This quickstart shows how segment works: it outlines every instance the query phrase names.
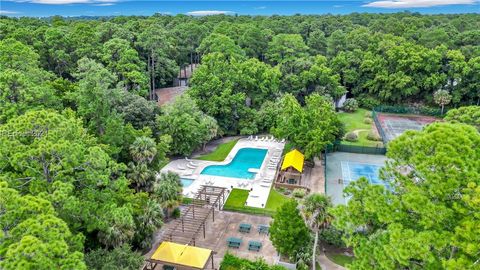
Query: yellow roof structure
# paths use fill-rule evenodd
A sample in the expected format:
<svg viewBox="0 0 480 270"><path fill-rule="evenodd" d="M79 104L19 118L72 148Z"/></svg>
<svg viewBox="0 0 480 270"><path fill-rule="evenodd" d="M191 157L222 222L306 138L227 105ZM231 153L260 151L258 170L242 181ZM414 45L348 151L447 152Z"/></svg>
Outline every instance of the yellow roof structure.
<svg viewBox="0 0 480 270"><path fill-rule="evenodd" d="M303 172L304 160L304 155L300 152L298 150L294 149L286 154L283 161L282 165L281 170L284 170L290 167L296 168L295 169L300 172Z"/></svg>
<svg viewBox="0 0 480 270"><path fill-rule="evenodd" d="M151 257L150 259L155 261L159 261L166 264L172 264L201 269L203 269L207 263L211 255L212 251L208 249L174 243L173 242L163 241Z"/></svg>

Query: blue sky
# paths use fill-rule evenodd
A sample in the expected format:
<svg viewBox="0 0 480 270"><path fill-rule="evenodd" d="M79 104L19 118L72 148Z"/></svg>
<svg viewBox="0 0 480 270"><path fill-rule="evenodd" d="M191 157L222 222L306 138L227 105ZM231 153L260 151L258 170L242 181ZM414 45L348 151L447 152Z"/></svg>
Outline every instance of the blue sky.
<svg viewBox="0 0 480 270"><path fill-rule="evenodd" d="M22 0L0 0L0 15L15 16L29 16L40 17L56 15L69 16L99 16L122 15L151 15L155 13L172 14L185 14L199 16L213 14L265 15L276 14L280 15L303 14L323 14L327 13L338 14L346 14L354 12L365 12L384 13L397 12L406 10L428 14L443 13L480 13L480 0L371 0L303 1L289 1L285 0L269 1L260 1L248 0L244 1L224 0L203 1L199 0L179 1L153 0Z"/></svg>

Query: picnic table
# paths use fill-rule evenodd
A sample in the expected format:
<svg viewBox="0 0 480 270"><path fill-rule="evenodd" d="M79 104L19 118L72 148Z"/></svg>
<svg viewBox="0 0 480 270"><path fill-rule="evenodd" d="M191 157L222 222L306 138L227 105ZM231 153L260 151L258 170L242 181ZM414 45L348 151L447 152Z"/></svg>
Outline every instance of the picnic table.
<svg viewBox="0 0 480 270"><path fill-rule="evenodd" d="M233 237L229 237L227 240L228 247L237 248L239 248L242 242L243 241L239 238Z"/></svg>
<svg viewBox="0 0 480 270"><path fill-rule="evenodd" d="M265 225L259 225L257 229L259 234L267 234L268 236L269 232L269 226Z"/></svg>
<svg viewBox="0 0 480 270"><path fill-rule="evenodd" d="M257 241L249 241L249 245L248 250L253 251L258 251L256 252L260 251L261 247L262 247L262 243Z"/></svg>
<svg viewBox="0 0 480 270"><path fill-rule="evenodd" d="M252 225L243 223L239 225L239 232L245 233L249 233L251 229L251 226Z"/></svg>

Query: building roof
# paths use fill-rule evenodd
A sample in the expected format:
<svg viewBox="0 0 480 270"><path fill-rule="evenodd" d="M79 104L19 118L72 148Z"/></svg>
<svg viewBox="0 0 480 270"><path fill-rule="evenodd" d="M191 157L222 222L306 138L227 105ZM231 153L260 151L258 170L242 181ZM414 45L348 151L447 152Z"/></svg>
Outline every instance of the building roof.
<svg viewBox="0 0 480 270"><path fill-rule="evenodd" d="M210 258L213 251L208 249L174 243L173 242L163 241L151 257L150 259L154 261L158 261L162 263L167 264L179 265L192 268L204 269L205 266Z"/></svg>
<svg viewBox="0 0 480 270"><path fill-rule="evenodd" d="M294 149L286 154L283 161L282 165L281 170L284 170L290 167L292 167L298 171L303 173L304 159L304 155L300 152L298 150Z"/></svg>
<svg viewBox="0 0 480 270"><path fill-rule="evenodd" d="M186 91L188 87L186 86L176 86L178 87L174 87L160 88L155 90L155 92L157 96L157 101L159 106L161 106L170 103L174 101L176 97L182 94Z"/></svg>

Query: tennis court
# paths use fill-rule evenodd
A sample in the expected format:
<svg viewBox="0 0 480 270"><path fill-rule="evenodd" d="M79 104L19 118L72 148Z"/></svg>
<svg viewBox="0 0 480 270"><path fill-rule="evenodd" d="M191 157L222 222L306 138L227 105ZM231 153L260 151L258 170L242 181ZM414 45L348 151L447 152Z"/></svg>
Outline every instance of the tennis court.
<svg viewBox="0 0 480 270"><path fill-rule="evenodd" d="M327 154L326 173L326 194L330 196L334 205L345 204L348 200L343 193L344 188L351 182L356 180L361 177L365 177L373 184L379 184L386 185L379 177L379 172L387 158L383 155L358 154L354 153L334 152Z"/></svg>
<svg viewBox="0 0 480 270"><path fill-rule="evenodd" d="M437 118L428 116L412 115L403 115L393 114L377 113L377 118L383 131L384 141L388 142L394 139L402 134L407 130L422 130L424 126L436 121L440 121ZM382 132L379 133L382 134Z"/></svg>

